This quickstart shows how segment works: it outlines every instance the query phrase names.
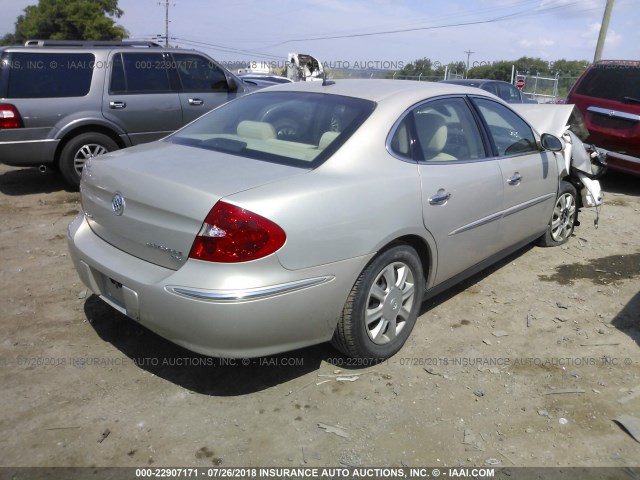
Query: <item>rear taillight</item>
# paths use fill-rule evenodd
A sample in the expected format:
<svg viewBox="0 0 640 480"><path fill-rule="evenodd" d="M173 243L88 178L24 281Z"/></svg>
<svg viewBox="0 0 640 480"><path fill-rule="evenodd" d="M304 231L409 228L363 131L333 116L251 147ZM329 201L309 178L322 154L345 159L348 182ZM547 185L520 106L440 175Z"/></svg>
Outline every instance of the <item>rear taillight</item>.
<svg viewBox="0 0 640 480"><path fill-rule="evenodd" d="M189 257L195 259L214 262L229 263L241 262L259 259L271 254L278 250L285 244L286 234L278 225L259 215L249 211L224 202L218 202L208 214L201 229L196 238L190 252Z"/></svg>
<svg viewBox="0 0 640 480"><path fill-rule="evenodd" d="M15 106L8 104L0 104L0 129L5 129L22 128L23 126L21 117L18 111Z"/></svg>

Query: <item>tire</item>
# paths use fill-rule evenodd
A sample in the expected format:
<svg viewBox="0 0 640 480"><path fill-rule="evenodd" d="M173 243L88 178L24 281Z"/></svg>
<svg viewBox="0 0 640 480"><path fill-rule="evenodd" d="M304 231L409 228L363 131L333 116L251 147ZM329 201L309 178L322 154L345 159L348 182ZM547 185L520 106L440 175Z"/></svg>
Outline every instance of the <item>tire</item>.
<svg viewBox="0 0 640 480"><path fill-rule="evenodd" d="M565 181L561 181L559 194L556 200L551 220L544 235L539 238L538 243L540 246L549 247L561 245L567 242L573 233L576 223L578 210L577 203L577 193L575 187L570 183Z"/></svg>
<svg viewBox="0 0 640 480"><path fill-rule="evenodd" d="M64 147L61 152L59 163L59 170L66 182L72 187L77 189L79 186L81 174L85 162L92 157L119 149L117 143L107 135L99 133L90 132L81 134L71 139Z"/></svg>
<svg viewBox="0 0 640 480"><path fill-rule="evenodd" d="M421 304L425 281L421 262L415 250L411 246L400 244L382 252L370 262L357 279L347 299L332 339L333 346L345 354L351 357L380 361L393 355L401 349L412 330L416 321Z"/></svg>

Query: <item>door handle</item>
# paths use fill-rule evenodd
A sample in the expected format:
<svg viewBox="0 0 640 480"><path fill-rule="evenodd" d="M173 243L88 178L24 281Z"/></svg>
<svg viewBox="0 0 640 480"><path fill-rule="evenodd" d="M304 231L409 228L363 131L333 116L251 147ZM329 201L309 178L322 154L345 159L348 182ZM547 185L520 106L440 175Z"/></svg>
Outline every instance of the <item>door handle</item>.
<svg viewBox="0 0 640 480"><path fill-rule="evenodd" d="M109 107L112 109L123 109L126 107L126 103L121 101L112 101L109 103Z"/></svg>
<svg viewBox="0 0 640 480"><path fill-rule="evenodd" d="M429 198L429 204L432 205L443 205L447 203L451 196L451 194L443 189L439 189L437 193Z"/></svg>
<svg viewBox="0 0 640 480"><path fill-rule="evenodd" d="M507 180L509 185L515 186L516 185L520 184L523 178L521 174L518 173L520 172L515 172L513 176L509 177Z"/></svg>
<svg viewBox="0 0 640 480"><path fill-rule="evenodd" d="M204 100L196 98L195 99L189 98L188 103L191 105L196 106L200 106L204 104Z"/></svg>

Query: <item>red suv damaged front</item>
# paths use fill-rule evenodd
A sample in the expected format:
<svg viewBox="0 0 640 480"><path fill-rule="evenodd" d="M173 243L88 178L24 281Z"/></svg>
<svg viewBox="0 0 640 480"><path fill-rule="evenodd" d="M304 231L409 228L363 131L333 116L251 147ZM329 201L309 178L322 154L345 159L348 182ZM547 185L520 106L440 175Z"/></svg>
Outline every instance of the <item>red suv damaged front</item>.
<svg viewBox="0 0 640 480"><path fill-rule="evenodd" d="M589 134L587 141L609 151L608 160L610 168L640 176L640 61L607 61L597 61L588 68L572 88L566 102L575 104L583 115Z"/></svg>

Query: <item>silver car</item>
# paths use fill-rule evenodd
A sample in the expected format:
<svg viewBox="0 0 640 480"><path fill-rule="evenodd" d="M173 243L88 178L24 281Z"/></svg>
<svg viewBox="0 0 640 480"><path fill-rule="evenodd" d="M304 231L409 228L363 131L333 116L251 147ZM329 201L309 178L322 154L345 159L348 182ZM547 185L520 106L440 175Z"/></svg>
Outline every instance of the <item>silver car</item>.
<svg viewBox="0 0 640 480"><path fill-rule="evenodd" d="M341 80L281 85L244 96L218 108L165 139L92 159L85 165L81 185L82 213L68 226L69 248L80 279L107 303L170 341L202 354L226 357L263 356L328 341L349 356L382 359L398 353L414 326L422 301L535 239L544 245L560 245L570 238L584 197L576 191L584 188L565 157L567 147L559 135L539 132L500 99L486 92L462 86L386 80ZM591 182L590 201L600 202L596 182Z"/></svg>

